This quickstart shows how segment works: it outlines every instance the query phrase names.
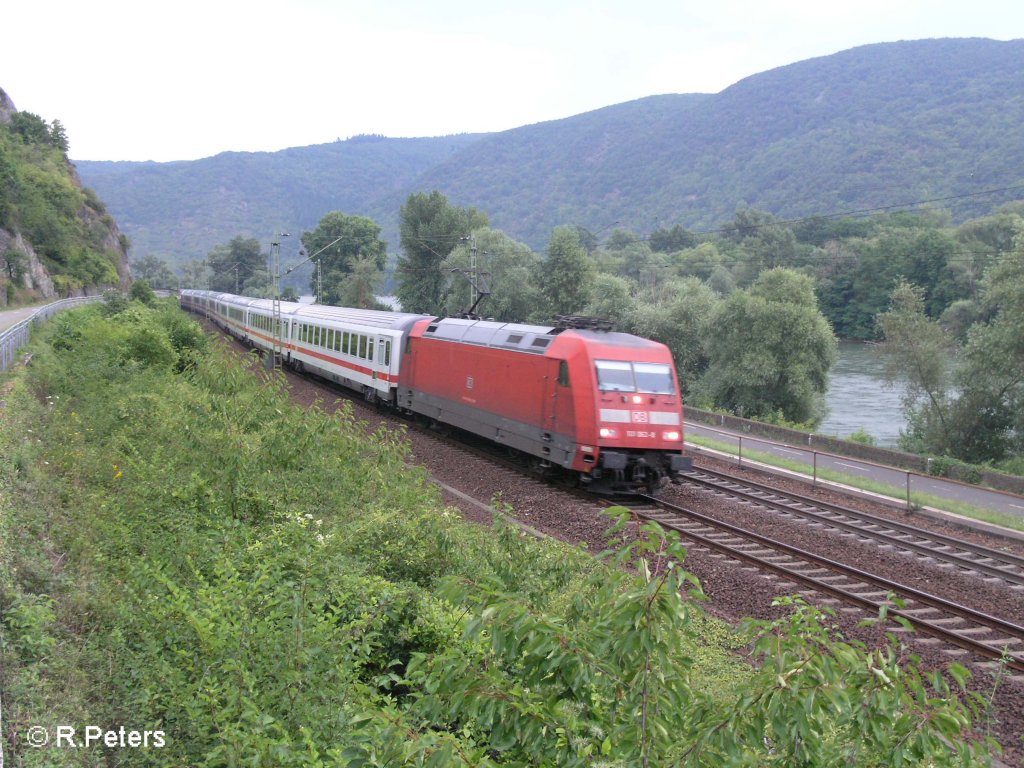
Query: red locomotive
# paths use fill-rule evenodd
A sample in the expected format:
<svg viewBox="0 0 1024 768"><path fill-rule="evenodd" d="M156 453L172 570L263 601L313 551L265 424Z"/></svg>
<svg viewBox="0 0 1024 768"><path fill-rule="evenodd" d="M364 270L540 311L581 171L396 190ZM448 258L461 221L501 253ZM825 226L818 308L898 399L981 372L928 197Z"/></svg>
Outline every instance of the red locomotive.
<svg viewBox="0 0 1024 768"><path fill-rule="evenodd" d="M539 468L566 471L591 490L611 493L652 492L692 465L683 454L682 404L672 357L665 345L634 336L576 322L557 326L538 326L287 303L280 304L280 339L273 338L276 321L269 301L204 291L182 291L182 307L206 314L245 342L269 351L277 345L287 364L313 372L358 391L367 398L472 433L532 457Z"/></svg>
<svg viewBox="0 0 1024 768"><path fill-rule="evenodd" d="M406 341L397 395L398 407L457 427L533 456L541 467L558 467L577 473L581 482L597 492L626 492L655 490L675 473L690 467L690 459L683 457L682 406L672 358L666 346L624 333L455 319L418 321Z"/></svg>

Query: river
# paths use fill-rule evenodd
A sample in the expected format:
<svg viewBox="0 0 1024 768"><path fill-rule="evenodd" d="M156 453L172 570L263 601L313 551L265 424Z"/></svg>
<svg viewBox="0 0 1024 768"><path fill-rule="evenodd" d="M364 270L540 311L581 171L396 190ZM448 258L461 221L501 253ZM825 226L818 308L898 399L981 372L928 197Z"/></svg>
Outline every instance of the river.
<svg viewBox="0 0 1024 768"><path fill-rule="evenodd" d="M884 363L877 347L855 342L840 342L838 359L830 374L830 385L826 397L829 412L817 431L822 434L846 437L860 429L874 437L877 445L884 447L895 447L901 431L906 425L900 400L904 388L888 386L883 373Z"/></svg>

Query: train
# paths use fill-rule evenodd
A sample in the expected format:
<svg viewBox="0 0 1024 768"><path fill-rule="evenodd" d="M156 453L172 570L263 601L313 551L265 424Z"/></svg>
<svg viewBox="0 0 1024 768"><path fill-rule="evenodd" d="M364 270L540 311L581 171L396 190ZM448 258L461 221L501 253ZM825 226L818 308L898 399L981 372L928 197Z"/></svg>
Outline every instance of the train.
<svg viewBox="0 0 1024 768"><path fill-rule="evenodd" d="M655 493L692 467L691 459L684 455L683 406L673 358L665 345L579 318L569 318L549 326L287 302L262 299L204 290L181 290L181 308L205 316L245 344L276 355L291 369L309 372L361 394L366 400L436 424L466 431L528 458L539 472L559 474L594 492L610 494Z"/></svg>

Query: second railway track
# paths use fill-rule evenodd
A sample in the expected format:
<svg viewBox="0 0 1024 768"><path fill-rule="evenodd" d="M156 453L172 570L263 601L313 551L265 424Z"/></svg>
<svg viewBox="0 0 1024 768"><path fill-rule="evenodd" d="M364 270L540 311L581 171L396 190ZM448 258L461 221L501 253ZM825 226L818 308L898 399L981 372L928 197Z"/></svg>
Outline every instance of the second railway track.
<svg viewBox="0 0 1024 768"><path fill-rule="evenodd" d="M983 578L1002 581L1024 592L1024 558L1007 550L989 547L848 507L835 504L708 469L702 468L685 476L685 482L774 510L778 513L836 529L896 550L911 553L919 557L949 564L966 573L974 573Z"/></svg>
<svg viewBox="0 0 1024 768"><path fill-rule="evenodd" d="M888 605L888 614L904 618L918 631L972 655L975 660L1004 661L1008 667L1018 672L1024 672L1024 627L1012 621L977 611L968 607L818 555L677 505L651 497L641 497L645 505L633 510L640 516L679 532L684 540L754 566L822 594L876 613L884 605ZM903 602L903 607L896 606L893 597Z"/></svg>

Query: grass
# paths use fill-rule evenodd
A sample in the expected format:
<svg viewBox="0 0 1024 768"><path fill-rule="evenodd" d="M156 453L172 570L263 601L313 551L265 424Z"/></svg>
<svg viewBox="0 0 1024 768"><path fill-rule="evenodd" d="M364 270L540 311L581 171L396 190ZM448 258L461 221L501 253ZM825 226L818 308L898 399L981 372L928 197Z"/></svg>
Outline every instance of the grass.
<svg viewBox="0 0 1024 768"><path fill-rule="evenodd" d="M911 490L910 501L912 508L930 507L1014 530L1024 531L1024 519L950 499ZM818 479L901 500L907 499L906 488L892 485L820 467L817 471ZM808 467L806 463L787 459L763 452L745 450L742 459L783 469L807 476ZM735 454L737 445L703 436L689 435L687 441L695 445L730 454Z"/></svg>

